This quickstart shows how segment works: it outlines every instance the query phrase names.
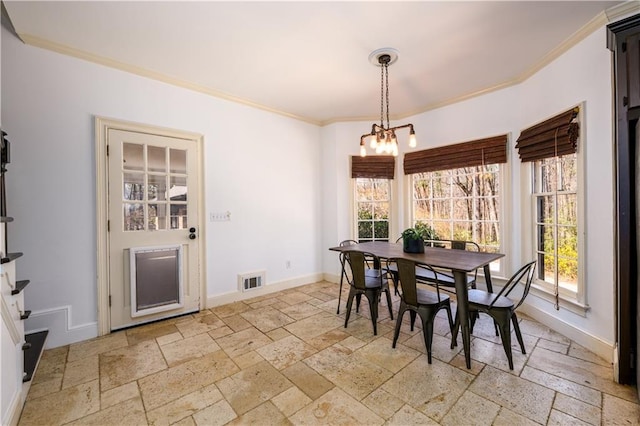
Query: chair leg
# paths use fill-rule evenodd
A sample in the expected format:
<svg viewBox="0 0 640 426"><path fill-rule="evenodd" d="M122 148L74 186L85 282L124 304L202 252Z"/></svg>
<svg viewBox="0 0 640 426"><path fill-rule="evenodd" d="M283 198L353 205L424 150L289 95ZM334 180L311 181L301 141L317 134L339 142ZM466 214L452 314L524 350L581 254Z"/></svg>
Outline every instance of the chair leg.
<svg viewBox="0 0 640 426"><path fill-rule="evenodd" d="M377 335L377 326L378 308L379 292L371 294L366 294L369 304L372 324L373 326L374 336Z"/></svg>
<svg viewBox="0 0 640 426"><path fill-rule="evenodd" d="M460 324L459 313L456 311L454 326L453 330L452 331L452 336L450 348L453 349L455 348L453 347L457 347L457 339L458 331L460 327Z"/></svg>
<svg viewBox="0 0 640 426"><path fill-rule="evenodd" d="M479 315L478 311L471 311L470 313L469 311L470 327L470 334L473 334L473 331L476 320L479 316Z"/></svg>
<svg viewBox="0 0 640 426"><path fill-rule="evenodd" d="M452 315L451 306L449 301L447 300L446 304L442 307L446 310L448 318L450 329L451 332L453 332L454 326L454 321Z"/></svg>
<svg viewBox="0 0 640 426"><path fill-rule="evenodd" d="M349 319L353 303L354 294L350 291L348 298L346 310L346 316L345 321L344 328L347 328L347 326Z"/></svg>
<svg viewBox="0 0 640 426"><path fill-rule="evenodd" d="M432 348L433 328L433 323L435 314L427 313L422 313L421 316L423 327L423 333L427 352L428 362L430 365L432 362L432 356L431 352Z"/></svg>
<svg viewBox="0 0 640 426"><path fill-rule="evenodd" d="M516 336L521 348L522 354L526 354L525 348L522 336L520 330L518 320L515 312L514 311L511 318L514 328L514 329Z"/></svg>
<svg viewBox="0 0 640 426"><path fill-rule="evenodd" d="M343 269L340 280L339 293L338 303L337 310L337 315L339 315L340 311L341 293L342 293L343 281L345 272L344 269Z"/></svg>
<svg viewBox="0 0 640 426"><path fill-rule="evenodd" d="M410 310L410 330L412 331L414 330L414 326L416 317L416 313L414 310Z"/></svg>
<svg viewBox="0 0 640 426"><path fill-rule="evenodd" d="M361 300L361 296L363 296L359 293L355 295L356 299L356 313L359 313L359 309Z"/></svg>
<svg viewBox="0 0 640 426"><path fill-rule="evenodd" d="M390 316L390 319L393 320L392 303L390 294L390 290L388 288L385 290L388 307L389 312Z"/></svg>
<svg viewBox="0 0 640 426"><path fill-rule="evenodd" d="M406 311L406 305L401 301L399 310L397 316L396 324L395 328L393 341L392 346L392 348L395 348L398 339L404 314Z"/></svg>
<svg viewBox="0 0 640 426"><path fill-rule="evenodd" d="M507 315L505 318L497 319L500 326L500 335L505 352L506 353L510 370L513 370L513 363L511 347L510 328L510 319Z"/></svg>

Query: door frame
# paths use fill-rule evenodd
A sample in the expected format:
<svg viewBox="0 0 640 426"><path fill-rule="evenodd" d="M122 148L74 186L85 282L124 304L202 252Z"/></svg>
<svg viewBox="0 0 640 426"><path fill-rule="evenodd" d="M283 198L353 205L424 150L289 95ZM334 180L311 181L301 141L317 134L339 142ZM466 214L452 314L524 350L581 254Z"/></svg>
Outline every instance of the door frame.
<svg viewBox="0 0 640 426"><path fill-rule="evenodd" d="M108 163L108 133L111 129L157 135L194 141L196 145L196 150L198 169L196 176L199 188L197 195L200 200L197 211L198 215L197 227L199 231L198 245L199 255L198 272L200 283L199 309L206 309L206 271L204 260L206 256L204 238L206 234L205 226L204 191L204 175L203 135L191 132L98 116L94 117L95 134L96 199L96 241L97 249L96 254L97 284L98 336L111 334L110 319L109 294L109 245L108 222L108 188L109 184Z"/></svg>

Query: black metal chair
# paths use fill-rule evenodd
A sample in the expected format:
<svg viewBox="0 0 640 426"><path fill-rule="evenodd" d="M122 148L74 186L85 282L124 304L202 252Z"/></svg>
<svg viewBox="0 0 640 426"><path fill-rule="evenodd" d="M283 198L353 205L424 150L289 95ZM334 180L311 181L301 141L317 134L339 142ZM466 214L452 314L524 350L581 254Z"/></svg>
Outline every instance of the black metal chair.
<svg viewBox="0 0 640 426"><path fill-rule="evenodd" d="M401 287L400 304L397 316L393 342L392 347L395 349L401 327L404 314L408 309L411 317L411 329L413 332L416 314L421 318L429 365L432 361L431 351L433 335L433 326L436 314L441 309L445 309L448 315L450 330L454 332L454 325L451 311L450 298L447 294L440 294L438 273L429 265L402 258L395 258L388 261L388 265L395 264ZM432 283L437 291L417 287L417 271L424 271L436 278Z"/></svg>
<svg viewBox="0 0 640 426"><path fill-rule="evenodd" d="M480 251L479 244L469 241L445 240L425 240L425 245L429 246L453 249L469 250ZM437 278L439 285L449 292L455 292L455 281L453 276L449 271L447 272L437 269ZM434 268L428 269L423 268L416 271L416 280L421 283L432 284L436 281L436 275L431 271L436 271ZM398 293L398 282L396 264L388 264L387 271L391 274L394 284L394 289L396 296ZM476 288L477 271L472 275L467 275L467 286L470 288ZM403 237L401 237L395 242L401 242Z"/></svg>
<svg viewBox="0 0 640 426"><path fill-rule="evenodd" d="M341 268L341 273L339 289L339 294L337 310L337 315L339 313L343 284L345 277L349 282L349 272L347 267L348 265L345 261L344 257L340 256ZM376 263L371 259L365 258L366 265L365 274L370 277L375 277L379 276L380 272L380 268L371 267L372 263ZM339 247L347 247L353 245L358 244L358 241L349 239L348 240L344 240L339 243Z"/></svg>
<svg viewBox="0 0 640 426"><path fill-rule="evenodd" d="M352 279L345 275L350 285L350 290L347 303L347 309L344 328L347 328L352 308L354 298L356 298L356 312L358 312L362 294L367 298L369 305L374 334L377 335L378 304L380 300L382 292L386 293L387 304L391 318L393 321L392 304L388 282L388 275L379 268L377 276L368 276L366 273L366 258L373 259L375 264L380 265L380 261L378 257L372 253L350 250L340 252L341 262L349 265L352 272Z"/></svg>
<svg viewBox="0 0 640 426"><path fill-rule="evenodd" d="M510 325L512 322L516 336L521 348L522 353L526 354L524 344L520 330L516 313L516 309L523 303L529 292L533 280L536 263L536 261L532 261L523 266L512 276L499 293L490 293L486 291L475 289L469 290L468 299L469 312L484 312L491 316L499 327L502 343L507 356L510 370L513 370L513 364L511 346L511 334ZM524 285L522 295L515 302L508 297L521 282L524 278ZM455 329L452 335L452 348L457 338L457 333L460 325L458 316L456 313L456 320ZM472 333L477 315L470 315L471 323L470 327Z"/></svg>

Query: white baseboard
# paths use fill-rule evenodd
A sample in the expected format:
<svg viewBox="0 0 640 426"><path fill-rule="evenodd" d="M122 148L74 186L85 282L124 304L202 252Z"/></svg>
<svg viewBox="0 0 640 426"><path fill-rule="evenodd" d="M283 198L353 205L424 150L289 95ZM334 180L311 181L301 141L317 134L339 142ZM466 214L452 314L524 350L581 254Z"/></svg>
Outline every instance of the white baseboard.
<svg viewBox="0 0 640 426"><path fill-rule="evenodd" d="M96 322L73 326L72 323L72 306L64 306L38 311L33 311L25 323L25 334L46 330L49 331L46 342L45 349L53 348L93 338L98 336L98 326Z"/></svg>
<svg viewBox="0 0 640 426"><path fill-rule="evenodd" d="M268 283L263 287L253 290L244 292L238 291L207 297L206 308L209 308L235 302L245 300L280 291L304 285L322 281L324 276L322 273L318 273L273 283Z"/></svg>
<svg viewBox="0 0 640 426"><path fill-rule="evenodd" d="M340 275L325 273L323 275L324 280L333 283L339 283L340 277Z"/></svg>
<svg viewBox="0 0 640 426"><path fill-rule="evenodd" d="M559 333L591 351L607 361L613 363L614 344L603 340L584 331L567 322L540 309L531 305L525 303L518 309L542 324Z"/></svg>
<svg viewBox="0 0 640 426"><path fill-rule="evenodd" d="M20 388L14 395L5 413L4 413L4 418L2 418L2 425L13 426L17 425L19 420L26 396Z"/></svg>

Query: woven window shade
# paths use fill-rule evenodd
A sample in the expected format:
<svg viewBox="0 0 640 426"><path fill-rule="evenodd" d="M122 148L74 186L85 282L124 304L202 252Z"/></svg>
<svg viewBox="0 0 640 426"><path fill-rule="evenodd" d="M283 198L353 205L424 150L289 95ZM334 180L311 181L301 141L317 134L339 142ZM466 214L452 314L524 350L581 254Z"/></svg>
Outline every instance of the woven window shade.
<svg viewBox="0 0 640 426"><path fill-rule="evenodd" d="M517 140L516 147L522 162L527 162L575 153L577 150L577 141L579 134L579 124L575 121L580 109L576 107L553 117L541 123L523 130Z"/></svg>
<svg viewBox="0 0 640 426"><path fill-rule="evenodd" d="M358 156L351 156L351 172L352 178L372 178L393 179L395 174L395 157L391 156L368 156L364 157Z"/></svg>
<svg viewBox="0 0 640 426"><path fill-rule="evenodd" d="M507 134L498 136L451 145L408 153L404 156L404 171L405 175L417 173L460 168L478 166L489 164L506 163L507 159Z"/></svg>

